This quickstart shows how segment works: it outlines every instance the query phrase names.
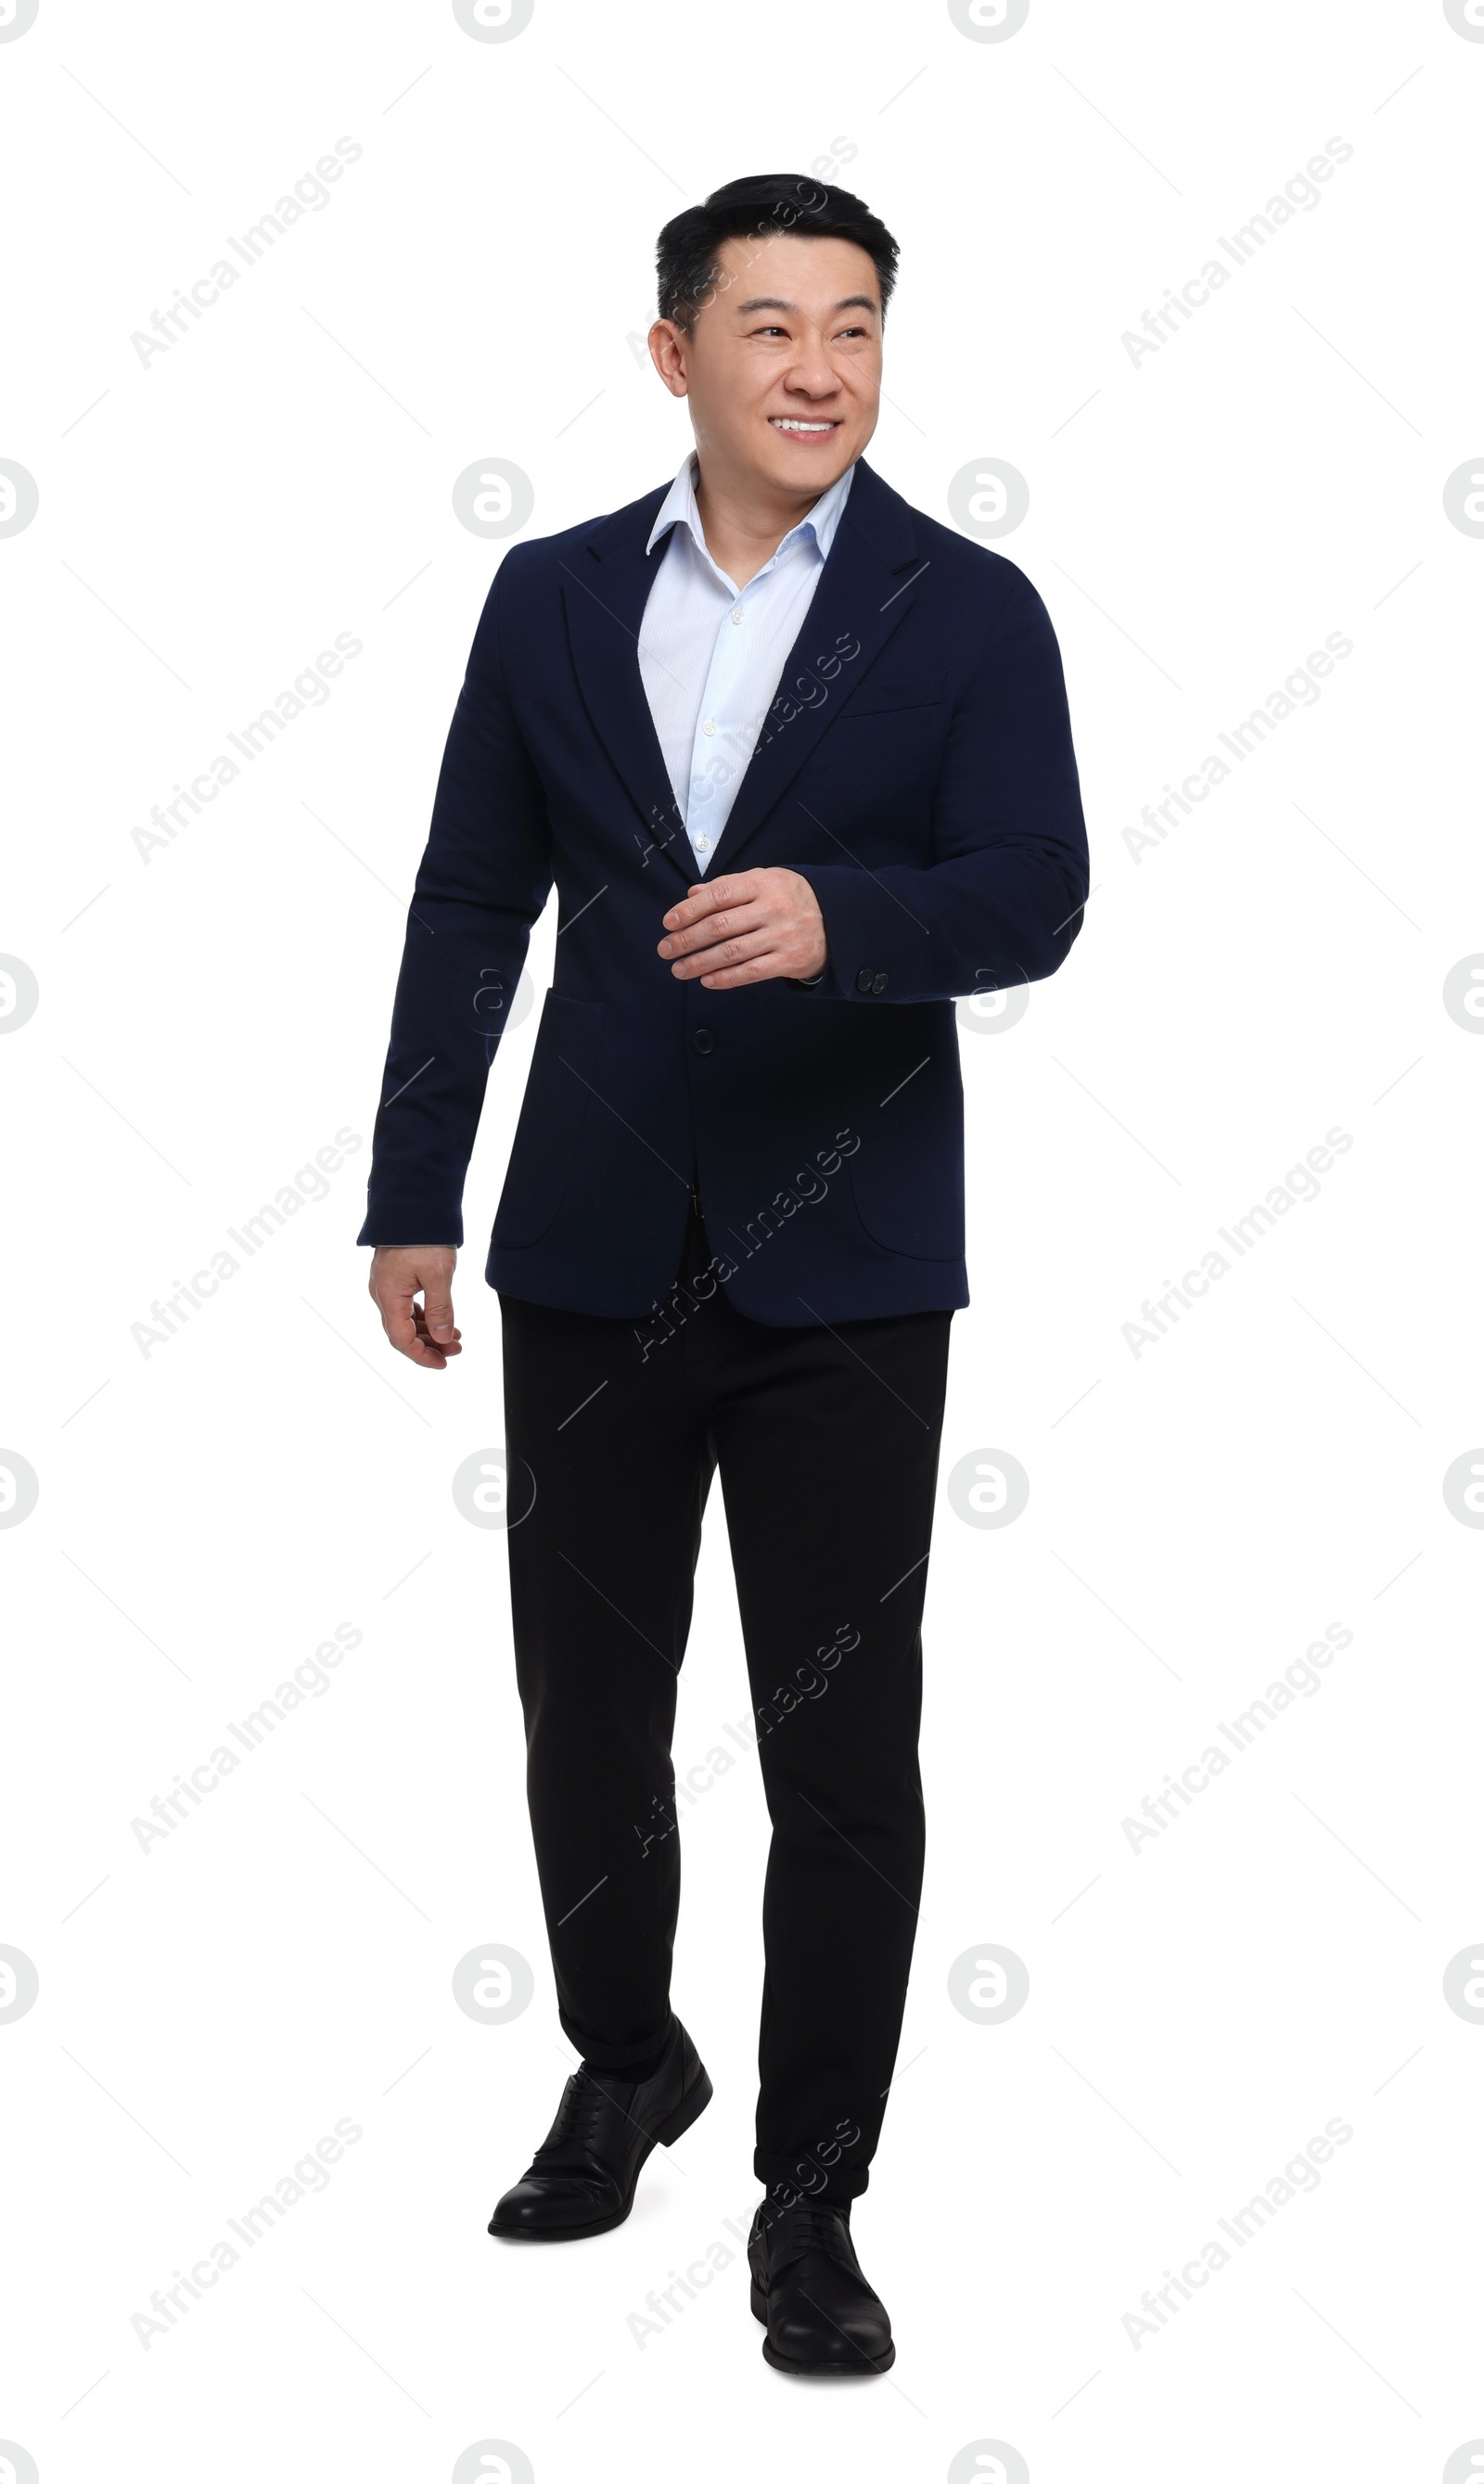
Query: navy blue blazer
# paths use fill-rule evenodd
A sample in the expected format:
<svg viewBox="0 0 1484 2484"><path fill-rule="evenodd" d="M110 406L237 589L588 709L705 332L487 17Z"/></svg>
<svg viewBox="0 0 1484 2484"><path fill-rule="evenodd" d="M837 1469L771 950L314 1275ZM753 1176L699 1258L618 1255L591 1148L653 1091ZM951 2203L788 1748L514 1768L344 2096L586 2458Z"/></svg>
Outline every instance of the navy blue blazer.
<svg viewBox="0 0 1484 2484"><path fill-rule="evenodd" d="M695 1181L711 1248L736 1308L764 1324L794 1327L965 1305L962 1100L954 998L1048 977L1068 954L1088 893L1086 836L1059 647L1039 594L1015 565L913 509L863 462L707 877L783 865L813 884L828 936L828 966L816 987L777 980L719 992L676 980L657 950L664 914L699 877L654 729L637 662L637 630L664 546L643 549L666 485L611 514L507 550L484 606L446 746L406 931L361 1243L462 1243L462 1187L492 1064L535 922L556 885L555 980L546 995L485 1272L492 1286L535 1303L641 1322L670 1293Z"/></svg>

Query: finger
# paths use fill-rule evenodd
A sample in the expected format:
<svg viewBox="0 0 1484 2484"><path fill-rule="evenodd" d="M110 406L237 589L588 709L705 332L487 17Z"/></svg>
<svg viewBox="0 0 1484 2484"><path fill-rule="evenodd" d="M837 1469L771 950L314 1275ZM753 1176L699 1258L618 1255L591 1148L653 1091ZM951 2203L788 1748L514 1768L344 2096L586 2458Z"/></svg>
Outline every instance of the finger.
<svg viewBox="0 0 1484 2484"><path fill-rule="evenodd" d="M417 1332L419 1336L436 1342L440 1348L448 1351L456 1351L462 1337L462 1331L455 1325L446 1336L441 1336L434 1340L427 1325L423 1310L420 1305L415 1305L413 1314Z"/></svg>
<svg viewBox="0 0 1484 2484"><path fill-rule="evenodd" d="M713 990L738 987L767 980L790 977L794 974L796 961L780 951L765 950L762 954L737 965L714 973L708 972L701 975L699 981L702 988Z"/></svg>
<svg viewBox="0 0 1484 2484"><path fill-rule="evenodd" d="M419 1313L419 1324L415 1332L412 1345L407 1350L407 1358L420 1367L432 1369L443 1369L449 1356L461 1351L457 1345L452 1344L445 1348L434 1343L421 1326Z"/></svg>
<svg viewBox="0 0 1484 2484"><path fill-rule="evenodd" d="M682 929L723 906L740 899L744 901L752 893L745 884L754 875L723 877L715 881L691 884L686 899L664 915L663 922L666 929Z"/></svg>
<svg viewBox="0 0 1484 2484"><path fill-rule="evenodd" d="M777 927L766 927L715 944L672 963L671 972L678 980L703 979L726 967L734 966L777 947Z"/></svg>
<svg viewBox="0 0 1484 2484"><path fill-rule="evenodd" d="M411 1289L381 1292L373 1282L369 1289L376 1304L387 1337L396 1350L407 1355L412 1352L416 1339L416 1332L413 1317L413 1298Z"/></svg>
<svg viewBox="0 0 1484 2484"><path fill-rule="evenodd" d="M429 1338L422 1318L420 1306L414 1306L409 1325L408 1341L399 1348L407 1358L422 1367L443 1368L445 1358L444 1350Z"/></svg>
<svg viewBox="0 0 1484 2484"><path fill-rule="evenodd" d="M455 1335L451 1295L451 1280L445 1278L423 1283L424 1322L435 1342L443 1345Z"/></svg>
<svg viewBox="0 0 1484 2484"><path fill-rule="evenodd" d="M759 899L718 910L689 927L669 934L659 945L659 954L668 958L694 953L697 949L715 945L735 935L766 931L776 920Z"/></svg>
<svg viewBox="0 0 1484 2484"><path fill-rule="evenodd" d="M419 1334L429 1334L423 1304L418 1302L413 1305L413 1316ZM450 1331L451 1339L461 1338L463 1331L455 1324ZM0 2484L3 2484L3 2478L0 2478Z"/></svg>
<svg viewBox="0 0 1484 2484"><path fill-rule="evenodd" d="M662 919L662 930L666 932L674 932L686 930L715 911L720 902L714 893L696 892L669 910Z"/></svg>
<svg viewBox="0 0 1484 2484"><path fill-rule="evenodd" d="M396 1351L422 1367L444 1368L446 1352L459 1352L458 1331L453 1332L454 1341L445 1349L434 1343L427 1333L421 1305L416 1301L411 1288L404 1287L382 1294L373 1292L387 1336Z"/></svg>

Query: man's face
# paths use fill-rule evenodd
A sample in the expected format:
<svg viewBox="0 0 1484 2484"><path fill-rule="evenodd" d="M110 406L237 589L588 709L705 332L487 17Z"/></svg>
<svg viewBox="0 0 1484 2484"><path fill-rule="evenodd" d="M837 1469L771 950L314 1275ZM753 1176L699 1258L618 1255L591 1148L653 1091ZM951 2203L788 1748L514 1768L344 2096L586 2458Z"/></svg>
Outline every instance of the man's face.
<svg viewBox="0 0 1484 2484"><path fill-rule="evenodd" d="M699 311L689 338L668 321L657 321L650 335L651 355L672 393L688 396L704 475L708 457L728 473L789 495L822 493L860 455L877 427L881 366L881 308L877 274L868 253L850 241L782 234L729 240L718 254L718 282Z"/></svg>

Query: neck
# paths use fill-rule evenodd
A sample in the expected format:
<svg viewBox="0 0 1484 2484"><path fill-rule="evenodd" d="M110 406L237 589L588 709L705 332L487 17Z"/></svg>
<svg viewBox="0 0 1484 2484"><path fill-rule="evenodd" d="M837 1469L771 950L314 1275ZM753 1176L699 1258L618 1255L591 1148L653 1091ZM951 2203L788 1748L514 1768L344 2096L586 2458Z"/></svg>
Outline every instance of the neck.
<svg viewBox="0 0 1484 2484"><path fill-rule="evenodd" d="M699 472L695 489L697 511L708 550L716 566L739 586L744 585L770 558L787 533L804 517L836 478L832 476L811 489L791 492L745 475L730 473L714 459L701 460L698 453Z"/></svg>

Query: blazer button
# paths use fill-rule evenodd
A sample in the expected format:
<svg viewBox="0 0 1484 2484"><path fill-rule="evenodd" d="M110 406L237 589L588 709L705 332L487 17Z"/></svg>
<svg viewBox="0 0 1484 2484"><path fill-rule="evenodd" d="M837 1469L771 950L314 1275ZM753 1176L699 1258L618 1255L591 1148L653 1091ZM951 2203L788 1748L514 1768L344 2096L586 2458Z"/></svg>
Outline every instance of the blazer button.
<svg viewBox="0 0 1484 2484"><path fill-rule="evenodd" d="M879 994L887 988L888 978L885 972L878 970L872 979L871 987L873 994Z"/></svg>
<svg viewBox="0 0 1484 2484"><path fill-rule="evenodd" d="M692 1048L695 1053L703 1055L709 1054L714 1050L715 1039L712 1031L705 1028L697 1028L692 1035Z"/></svg>
<svg viewBox="0 0 1484 2484"><path fill-rule="evenodd" d="M867 966L858 970L854 983L858 993L865 994L872 992L874 986L874 971Z"/></svg>

